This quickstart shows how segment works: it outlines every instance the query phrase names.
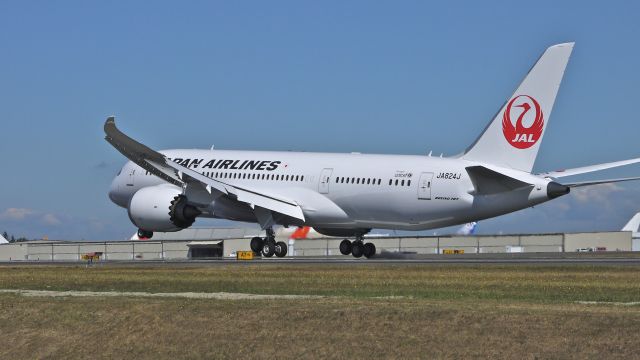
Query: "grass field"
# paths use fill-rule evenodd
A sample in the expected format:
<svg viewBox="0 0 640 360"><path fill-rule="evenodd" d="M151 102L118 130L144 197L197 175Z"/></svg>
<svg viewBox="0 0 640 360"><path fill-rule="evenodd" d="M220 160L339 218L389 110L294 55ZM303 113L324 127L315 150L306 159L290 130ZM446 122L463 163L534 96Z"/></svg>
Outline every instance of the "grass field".
<svg viewBox="0 0 640 360"><path fill-rule="evenodd" d="M640 301L640 266L409 265L370 264L357 266L240 264L208 267L166 267L0 266L0 289L103 291L233 293L321 296L312 298L253 300L242 298L226 300L118 296L114 297L49 297L0 294L0 331L4 344L0 349L0 359L25 358L341 358L459 358L463 357L518 358L638 358L640 353L640 305L631 304ZM602 302L595 305L578 303L584 301Z"/></svg>

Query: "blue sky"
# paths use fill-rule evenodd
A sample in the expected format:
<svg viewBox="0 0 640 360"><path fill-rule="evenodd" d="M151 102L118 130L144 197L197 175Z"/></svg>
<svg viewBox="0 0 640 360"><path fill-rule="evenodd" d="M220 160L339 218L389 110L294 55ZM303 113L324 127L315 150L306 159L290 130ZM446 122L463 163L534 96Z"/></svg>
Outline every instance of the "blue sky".
<svg viewBox="0 0 640 360"><path fill-rule="evenodd" d="M534 169L541 171L592 164L640 156L638 102L640 50L640 9L636 2L528 2L322 1L147 2L143 1L6 1L0 2L0 147L5 172L0 179L0 228L18 236L81 239L127 238L134 230L124 210L110 203L105 193L112 178L125 159L103 140L102 125L106 116L114 114L125 131L155 148L210 148L320 151L413 154L457 154L473 141L547 45L576 40L576 45ZM480 232L531 232L617 229L639 209L640 182L585 189L551 203L480 223ZM640 166L609 172L602 177L640 174Z"/></svg>

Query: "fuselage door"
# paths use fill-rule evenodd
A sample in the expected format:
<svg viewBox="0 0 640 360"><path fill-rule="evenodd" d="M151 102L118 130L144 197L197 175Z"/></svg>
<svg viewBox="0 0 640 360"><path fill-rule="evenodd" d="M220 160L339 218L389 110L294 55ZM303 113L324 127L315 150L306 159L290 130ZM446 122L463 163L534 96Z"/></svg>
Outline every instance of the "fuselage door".
<svg viewBox="0 0 640 360"><path fill-rule="evenodd" d="M319 181L319 192L322 194L328 194L329 192L329 185L333 169L331 168L326 168L322 170Z"/></svg>
<svg viewBox="0 0 640 360"><path fill-rule="evenodd" d="M423 172L420 177L418 185L418 199L431 200L432 189L433 177L433 173L429 172Z"/></svg>

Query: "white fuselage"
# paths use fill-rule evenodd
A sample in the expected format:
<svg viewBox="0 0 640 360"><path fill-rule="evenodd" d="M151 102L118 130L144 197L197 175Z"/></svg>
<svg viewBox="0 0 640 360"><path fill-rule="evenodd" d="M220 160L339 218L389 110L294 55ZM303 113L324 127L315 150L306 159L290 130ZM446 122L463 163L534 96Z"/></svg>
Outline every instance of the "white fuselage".
<svg viewBox="0 0 640 360"><path fill-rule="evenodd" d="M284 225L305 225L318 228L339 229L367 229L376 228L410 230L422 230L459 224L488 218L526 208L549 200L546 187L550 180L524 172L500 168L505 172L534 185L519 189L487 195L479 195L465 168L481 164L456 158L444 158L424 156L284 152L214 150L167 150L160 152L167 157L206 176L231 185L244 186L267 193L272 192L298 203L304 212L304 223L287 220L277 221ZM168 183L149 173L132 162L128 162L113 181L109 194L113 202L126 208L132 196L141 188ZM201 216L243 221L256 221L249 208L210 194L204 191L193 191L188 197L203 211Z"/></svg>

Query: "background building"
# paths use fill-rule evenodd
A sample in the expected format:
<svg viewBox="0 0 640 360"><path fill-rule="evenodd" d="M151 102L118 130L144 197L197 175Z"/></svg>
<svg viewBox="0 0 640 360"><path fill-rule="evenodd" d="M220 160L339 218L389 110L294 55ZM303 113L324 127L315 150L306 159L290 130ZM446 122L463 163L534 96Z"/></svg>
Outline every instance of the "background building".
<svg viewBox="0 0 640 360"><path fill-rule="evenodd" d="M228 229L190 229L174 233L158 233L150 240L110 241L96 242L56 241L33 241L0 245L0 261L81 261L84 255L98 253L101 260L113 261L176 260L235 257L237 251L248 250L251 237L260 235L260 230ZM403 255L432 255L455 251L470 254L538 252L557 253L561 252L616 251L638 251L630 231L611 232L539 234L491 235L471 236L385 237L367 238L366 241L375 243L379 257ZM302 257L313 256L342 256L339 251L339 244L342 238L323 237L314 239L288 239L289 249L288 256Z"/></svg>

